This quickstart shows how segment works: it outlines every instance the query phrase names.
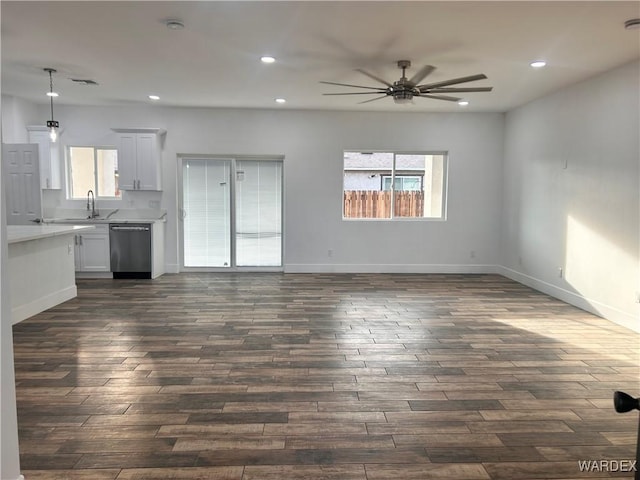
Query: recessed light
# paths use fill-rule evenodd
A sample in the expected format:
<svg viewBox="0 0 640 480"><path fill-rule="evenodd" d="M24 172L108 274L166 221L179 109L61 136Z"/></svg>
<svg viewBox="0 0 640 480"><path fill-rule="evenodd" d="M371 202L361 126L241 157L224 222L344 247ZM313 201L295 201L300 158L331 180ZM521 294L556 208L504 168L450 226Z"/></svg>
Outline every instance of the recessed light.
<svg viewBox="0 0 640 480"><path fill-rule="evenodd" d="M156 95L149 95L148 98L152 100L156 101L160 99L160 97Z"/></svg>
<svg viewBox="0 0 640 480"><path fill-rule="evenodd" d="M170 29L175 30L179 30L184 28L184 23L178 20L166 20L165 25Z"/></svg>
<svg viewBox="0 0 640 480"><path fill-rule="evenodd" d="M282 98L276 98L275 101L277 103L282 104L286 103L286 99Z"/></svg>
<svg viewBox="0 0 640 480"><path fill-rule="evenodd" d="M52 92L47 92L46 95L50 97L57 97L60 95L56 92L50 91Z"/></svg>
<svg viewBox="0 0 640 480"><path fill-rule="evenodd" d="M272 56L262 56L260 60L264 63L271 64L269 63L273 63L277 60Z"/></svg>
<svg viewBox="0 0 640 480"><path fill-rule="evenodd" d="M633 18L635 19L630 19L626 21L625 21L624 25L626 30L636 29L640 29L640 18Z"/></svg>
<svg viewBox="0 0 640 480"><path fill-rule="evenodd" d="M469 101L463 100L461 100L456 103L461 106L465 106L469 105Z"/></svg>
<svg viewBox="0 0 640 480"><path fill-rule="evenodd" d="M546 66L546 63L547 62L539 60L541 61L534 61L530 63L530 66L534 68L541 68Z"/></svg>

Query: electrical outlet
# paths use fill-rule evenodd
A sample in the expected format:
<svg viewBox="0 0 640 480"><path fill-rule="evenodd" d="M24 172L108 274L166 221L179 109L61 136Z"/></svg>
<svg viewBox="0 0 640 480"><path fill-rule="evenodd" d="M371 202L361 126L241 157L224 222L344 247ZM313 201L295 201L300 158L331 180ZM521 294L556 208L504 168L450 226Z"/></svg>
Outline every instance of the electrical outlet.
<svg viewBox="0 0 640 480"><path fill-rule="evenodd" d="M328 257L332 257L333 255L333 251L332 249L328 249L327 253Z"/></svg>
<svg viewBox="0 0 640 480"><path fill-rule="evenodd" d="M72 244L68 244L68 255L74 254L73 253L73 246Z"/></svg>
<svg viewBox="0 0 640 480"><path fill-rule="evenodd" d="M476 253L475 250L471 250L470 253L470 258L472 258L472 259L476 257Z"/></svg>
<svg viewBox="0 0 640 480"><path fill-rule="evenodd" d="M562 267L558 267L558 274L559 278L563 278L564 272L563 273L563 269Z"/></svg>

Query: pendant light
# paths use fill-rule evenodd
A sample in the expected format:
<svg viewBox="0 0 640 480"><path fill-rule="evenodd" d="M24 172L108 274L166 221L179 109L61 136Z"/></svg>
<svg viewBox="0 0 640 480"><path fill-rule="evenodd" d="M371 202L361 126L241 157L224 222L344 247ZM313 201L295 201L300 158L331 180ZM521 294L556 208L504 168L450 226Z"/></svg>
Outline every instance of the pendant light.
<svg viewBox="0 0 640 480"><path fill-rule="evenodd" d="M50 131L49 133L51 142L55 143L57 139L57 131L59 127L59 122L54 120L53 107L53 98L59 95L53 91L52 73L56 73L56 70L52 68L44 68L44 71L48 72L50 79L50 90L46 95L50 97L51 113L51 120L48 120L46 124Z"/></svg>

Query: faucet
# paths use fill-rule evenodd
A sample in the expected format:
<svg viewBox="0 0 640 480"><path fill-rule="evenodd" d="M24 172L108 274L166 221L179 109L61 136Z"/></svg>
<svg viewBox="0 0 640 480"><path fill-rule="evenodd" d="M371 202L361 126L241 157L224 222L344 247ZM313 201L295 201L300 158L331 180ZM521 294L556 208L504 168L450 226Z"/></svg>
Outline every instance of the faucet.
<svg viewBox="0 0 640 480"><path fill-rule="evenodd" d="M90 189L87 193L87 210L91 212L88 218L93 218L98 217L99 213L95 208L95 201L94 192Z"/></svg>

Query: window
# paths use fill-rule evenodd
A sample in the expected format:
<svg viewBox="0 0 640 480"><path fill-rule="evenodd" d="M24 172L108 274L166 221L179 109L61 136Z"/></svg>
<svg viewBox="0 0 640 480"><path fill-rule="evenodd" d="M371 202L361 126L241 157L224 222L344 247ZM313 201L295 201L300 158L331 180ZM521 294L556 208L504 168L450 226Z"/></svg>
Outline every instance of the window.
<svg viewBox="0 0 640 480"><path fill-rule="evenodd" d="M444 219L446 210L446 183L447 157L445 153L366 152L346 151L344 155L343 206L343 219L392 219L403 218Z"/></svg>
<svg viewBox="0 0 640 480"><path fill-rule="evenodd" d="M121 194L118 184L118 175L117 152L116 148L88 147L79 147L69 146L67 160L67 198L72 199L85 199L89 190L93 191L96 198L102 198L121 199Z"/></svg>
<svg viewBox="0 0 640 480"><path fill-rule="evenodd" d="M396 175L394 179L394 191L418 191L422 190L422 176ZM392 177L389 175L383 175L382 178L382 190L386 191L391 189L391 183Z"/></svg>

